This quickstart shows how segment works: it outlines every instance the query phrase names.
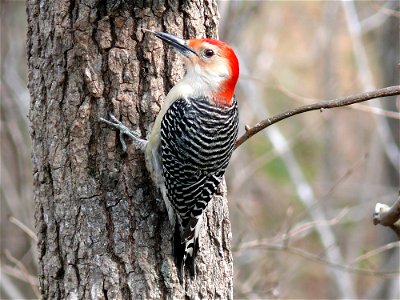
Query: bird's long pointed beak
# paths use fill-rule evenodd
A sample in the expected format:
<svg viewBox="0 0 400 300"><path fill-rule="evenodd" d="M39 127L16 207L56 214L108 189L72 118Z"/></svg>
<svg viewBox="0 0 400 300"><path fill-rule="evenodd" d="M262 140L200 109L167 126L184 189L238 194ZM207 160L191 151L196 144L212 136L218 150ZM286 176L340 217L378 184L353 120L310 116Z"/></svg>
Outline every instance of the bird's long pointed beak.
<svg viewBox="0 0 400 300"><path fill-rule="evenodd" d="M181 38L174 36L173 35L161 32L156 32L150 31L159 38L175 48L178 51L184 55L184 56L189 57L194 55L198 56L198 55L192 48L187 45L187 41Z"/></svg>

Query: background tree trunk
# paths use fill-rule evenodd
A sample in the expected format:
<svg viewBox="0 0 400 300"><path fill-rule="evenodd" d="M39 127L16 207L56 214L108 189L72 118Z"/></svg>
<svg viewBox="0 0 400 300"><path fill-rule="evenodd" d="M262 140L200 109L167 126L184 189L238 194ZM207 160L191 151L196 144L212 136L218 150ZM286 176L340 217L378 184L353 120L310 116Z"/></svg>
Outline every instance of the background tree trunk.
<svg viewBox="0 0 400 300"><path fill-rule="evenodd" d="M197 266L197 279L187 279L185 288L179 284L172 254L171 242L172 234L165 207L146 170L143 155L131 145L123 156L116 132L97 121L98 116L105 116L110 110L126 124L146 136L149 132L166 94L182 75L182 66L176 53L150 34L143 34L141 28L163 31L185 37L216 37L217 9L215 1L117 1L79 0L47 1L27 0L28 26L27 50L29 69L30 110L34 188L40 267L39 275L41 292L44 299L98 299L185 298L232 298L232 256L230 251L231 237L226 198L226 190L223 186L219 195L210 203L200 239L201 243Z"/></svg>

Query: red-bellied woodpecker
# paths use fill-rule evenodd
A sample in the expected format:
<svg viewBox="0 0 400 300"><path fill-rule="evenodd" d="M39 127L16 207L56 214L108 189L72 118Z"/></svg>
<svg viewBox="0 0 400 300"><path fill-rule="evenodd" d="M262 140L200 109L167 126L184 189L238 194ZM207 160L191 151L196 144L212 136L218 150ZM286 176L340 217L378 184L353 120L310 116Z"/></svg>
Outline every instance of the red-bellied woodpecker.
<svg viewBox="0 0 400 300"><path fill-rule="evenodd" d="M203 213L221 181L233 151L238 129L238 112L234 92L239 72L238 60L233 50L224 42L212 39L194 39L186 40L161 32L153 32L156 36L172 46L184 56L185 62L186 74L169 92L160 111L147 141L140 138L110 114L111 121L100 118L104 122L120 130L122 146L127 149L122 137L123 133L130 136L138 148L144 150L147 168L151 174L153 180L160 190L167 208L171 224L175 229L174 253L181 281L184 275L185 262L191 260L190 273L194 274L194 259L196 254Z"/></svg>

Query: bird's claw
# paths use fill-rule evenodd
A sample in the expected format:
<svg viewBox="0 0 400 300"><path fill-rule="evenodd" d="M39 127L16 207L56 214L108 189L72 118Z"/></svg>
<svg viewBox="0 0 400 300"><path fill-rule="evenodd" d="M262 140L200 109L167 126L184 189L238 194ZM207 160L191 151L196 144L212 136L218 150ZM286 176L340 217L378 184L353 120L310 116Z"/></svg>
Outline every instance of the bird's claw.
<svg viewBox="0 0 400 300"><path fill-rule="evenodd" d="M120 131L119 136L119 138L121 142L123 152L125 153L127 149L127 147L126 143L124 139L124 135L125 135L129 136L138 147L143 150L145 146L146 142L146 140L141 139L138 135L138 134L134 132L127 127L120 121L111 113L109 111L108 115L111 120L112 121L99 117L100 121L105 123L119 130Z"/></svg>
<svg viewBox="0 0 400 300"><path fill-rule="evenodd" d="M108 114L108 115L112 121L114 121L116 124L124 126L122 122L117 119L110 111Z"/></svg>

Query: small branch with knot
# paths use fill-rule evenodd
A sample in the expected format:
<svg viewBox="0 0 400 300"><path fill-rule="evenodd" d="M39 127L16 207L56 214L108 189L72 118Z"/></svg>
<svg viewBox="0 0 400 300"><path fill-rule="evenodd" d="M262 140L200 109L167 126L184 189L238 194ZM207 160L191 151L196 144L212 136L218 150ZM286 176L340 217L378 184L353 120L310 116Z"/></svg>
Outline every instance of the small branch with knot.
<svg viewBox="0 0 400 300"><path fill-rule="evenodd" d="M246 132L236 141L235 149L237 148L250 138L262 130L278 122L296 115L306 112L316 110L321 110L341 107L382 97L386 97L396 95L400 95L400 85L374 90L375 91L366 92L361 94L344 97L331 100L322 101L314 104L306 105L284 112L261 121L252 127L246 125L245 128Z"/></svg>
<svg viewBox="0 0 400 300"><path fill-rule="evenodd" d="M390 208L387 204L377 203L375 207L375 211L373 217L373 221L374 225L376 225L380 224L384 226L386 226L392 229L396 234L400 241L400 194L399 196L393 205Z"/></svg>
<svg viewBox="0 0 400 300"><path fill-rule="evenodd" d="M252 127L248 125L245 126L245 132L236 142L235 149L237 148L257 133L278 122L296 115L306 112L316 110L320 110L321 112L325 109L337 108L382 97L394 96L395 95L400 95L400 85L397 85L355 95L320 102L295 108L271 117L261 121ZM375 210L373 217L373 221L375 225L380 224L391 228L397 235L400 240L400 195L396 202L390 207L386 204L376 203Z"/></svg>

